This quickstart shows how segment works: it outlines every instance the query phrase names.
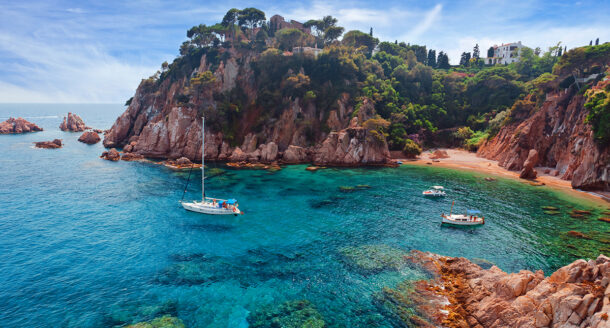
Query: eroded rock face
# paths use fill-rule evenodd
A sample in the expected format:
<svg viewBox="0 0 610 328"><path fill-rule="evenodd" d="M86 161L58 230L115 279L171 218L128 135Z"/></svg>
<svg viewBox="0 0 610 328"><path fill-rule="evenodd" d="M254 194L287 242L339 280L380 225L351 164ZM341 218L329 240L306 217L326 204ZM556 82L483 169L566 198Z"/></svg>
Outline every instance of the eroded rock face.
<svg viewBox="0 0 610 328"><path fill-rule="evenodd" d="M293 164L309 162L311 158L307 149L305 148L293 145L290 145L284 152L282 158L282 162L289 164Z"/></svg>
<svg viewBox="0 0 610 328"><path fill-rule="evenodd" d="M87 127L81 118L77 115L69 112L67 117L64 117L62 122L59 127L62 131L80 132L85 130L88 128Z"/></svg>
<svg viewBox="0 0 610 328"><path fill-rule="evenodd" d="M0 134L18 134L23 133L43 131L44 130L35 124L28 121L22 118L10 118L0 124Z"/></svg>
<svg viewBox="0 0 610 328"><path fill-rule="evenodd" d="M314 155L313 160L316 165L336 165L341 166L374 165L385 164L390 161L390 155L384 135L377 133L373 133L361 127L351 127L337 132L331 132L321 146L316 149Z"/></svg>
<svg viewBox="0 0 610 328"><path fill-rule="evenodd" d="M78 141L88 144L94 144L98 143L101 139L97 132L91 131L86 131L79 137Z"/></svg>
<svg viewBox="0 0 610 328"><path fill-rule="evenodd" d="M609 327L608 317L610 310L610 259L602 254L595 260L578 260L558 270L546 279L542 271L533 272L525 270L515 273L507 274L495 266L485 270L464 258L452 258L413 250L408 259L431 273L435 278L430 281L420 281L421 288L416 288L413 297L419 296L427 299L444 298L450 303L444 307L430 307L424 302L418 307L431 324L456 327Z"/></svg>
<svg viewBox="0 0 610 328"><path fill-rule="evenodd" d="M498 160L499 165L510 170L522 170L529 154L530 149L535 149L538 153L538 161L536 165L555 168L558 177L567 180L572 180L572 187L588 190L610 190L610 146L603 147L595 142L591 128L585 121L588 111L584 106L585 98L574 89L548 94L540 109L536 111L532 102L524 112L536 112L530 116L526 115L516 122L504 126L493 139L489 140L480 147L477 154L488 159Z"/></svg>
<svg viewBox="0 0 610 328"><path fill-rule="evenodd" d="M54 139L53 141L49 141L35 142L35 146L36 148L51 149L61 148L62 146L62 140L60 139Z"/></svg>

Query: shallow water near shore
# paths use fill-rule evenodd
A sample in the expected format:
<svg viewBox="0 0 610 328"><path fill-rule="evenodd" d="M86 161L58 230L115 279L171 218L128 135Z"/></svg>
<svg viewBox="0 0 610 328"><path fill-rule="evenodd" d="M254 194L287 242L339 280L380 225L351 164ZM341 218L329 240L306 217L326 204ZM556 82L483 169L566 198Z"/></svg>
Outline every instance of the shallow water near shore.
<svg viewBox="0 0 610 328"><path fill-rule="evenodd" d="M392 327L397 325L380 307L374 296L385 286L392 287L403 280L424 278L423 273L409 266L367 267L366 259L353 261L373 247L396 258L412 249L465 257L486 265L494 264L509 272L543 269L547 274L579 258L593 258L601 253L610 254L610 224L596 220L608 206L573 197L544 187L533 187L506 178L488 182L481 174L431 167L330 169L308 172L303 165L287 166L275 173L262 170L233 170L221 165L209 164L220 173L205 181L209 197L237 197L245 216L211 217L184 211L179 204L189 171L174 171L155 164L101 161L102 144L89 146L76 141L80 133L63 133L57 128L67 110L78 113L91 127L107 129L124 108L119 105L20 105L16 106L0 105L0 117L24 116L46 129L40 133L0 136L0 321L6 327L99 327L116 326L153 318L157 313L169 313L183 319L187 327L248 327L248 316L264 307L295 300L308 299L330 327ZM448 211L455 200L454 213L473 207L485 213L486 225L473 229L457 229L440 225L440 214ZM449 196L443 199L424 199L420 192L431 185L444 185ZM57 150L34 149L31 142L63 138L65 147ZM186 199L198 199L201 186L199 171L194 171ZM568 215L575 209L592 211L591 215L575 218ZM589 239L569 237L569 230L581 232ZM543 206L557 207L556 213L545 213Z"/></svg>

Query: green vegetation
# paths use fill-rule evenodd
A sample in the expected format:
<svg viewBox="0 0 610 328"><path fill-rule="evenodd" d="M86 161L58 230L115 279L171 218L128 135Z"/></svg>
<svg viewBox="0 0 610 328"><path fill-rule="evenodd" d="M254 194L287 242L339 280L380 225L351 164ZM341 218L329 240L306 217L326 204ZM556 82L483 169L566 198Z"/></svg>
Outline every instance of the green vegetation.
<svg viewBox="0 0 610 328"><path fill-rule="evenodd" d="M605 81L597 88L591 89L587 91L587 101L584 106L590 111L586 119L592 126L595 138L600 144L605 145L610 144L610 81Z"/></svg>
<svg viewBox="0 0 610 328"><path fill-rule="evenodd" d="M298 101L300 106L314 106L316 119L297 116L297 125L307 127L306 142L315 143L322 134L331 129L325 124L330 112L339 108L338 99L347 99L345 106L354 107L353 117L357 117L364 104L373 104L374 121L366 123L373 136L386 137L391 150L401 150L410 155L422 150L408 135L435 133L464 126L460 134L455 136L466 149L476 150L487 138L495 136L503 125L527 117L541 106L547 92L571 86L575 79L565 72L589 72L588 68L609 55L610 44L578 48L562 53L560 43L543 53L538 49L522 48L521 61L507 65L487 66L480 57L479 46L475 45L472 52L464 52L459 65L451 66L446 52L400 42L381 42L370 33L348 30L338 42L344 30L332 16L306 22L303 27L311 29L311 35L306 29L270 27L263 12L255 8L234 9L228 11L220 24L195 26L187 31L187 39L180 48L180 56L170 64L164 63L160 71L143 82L153 90L166 81L175 82L187 77L184 91L173 96L177 103L186 106L197 106L199 98L209 99L216 81L213 73L222 62L234 57L238 65L248 65L253 74L252 90L245 91L239 83L231 90L213 93L214 107L208 103L199 109L205 113L212 128L223 132L229 140L240 134L241 128L238 123L251 111L255 111L253 129L261 132L269 122L274 122L294 102ZM596 138L601 142L608 142L608 97L605 91L588 95L589 121L593 126ZM323 51L315 56L310 53L284 53L298 46L323 47ZM204 56L209 71L192 75Z"/></svg>

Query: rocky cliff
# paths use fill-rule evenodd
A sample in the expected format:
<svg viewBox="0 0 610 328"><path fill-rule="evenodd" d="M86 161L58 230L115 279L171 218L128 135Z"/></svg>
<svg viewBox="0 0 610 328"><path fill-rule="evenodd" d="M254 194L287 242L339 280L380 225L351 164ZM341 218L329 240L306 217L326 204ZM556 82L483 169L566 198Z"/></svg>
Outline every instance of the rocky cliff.
<svg viewBox="0 0 610 328"><path fill-rule="evenodd" d="M610 259L602 254L595 260L579 260L559 269L549 277L545 277L542 271L533 272L525 270L515 273L507 274L494 265L486 270L464 258L453 258L415 251L407 259L428 271L433 279L416 282L413 288L384 291L385 297L397 305L394 309L405 314L410 312L400 311L415 305L416 315L404 316L405 323L425 327L443 326L450 327L610 327Z"/></svg>
<svg viewBox="0 0 610 328"><path fill-rule="evenodd" d="M362 123L375 114L374 106L367 102L355 113L350 95L345 93L341 94L329 105L321 107L312 100L297 96L275 96L281 99L269 107L260 105L257 80L251 65L259 59L260 54L252 50L221 49L213 55L204 53L190 65L182 65L182 72L142 81L128 107L105 135L103 143L106 148L123 147L123 152L132 152L146 157L174 159L184 157L194 161L201 161L201 114L206 115L206 160L295 163L312 162L328 165L377 165L389 163L390 159L385 136L361 127ZM298 73L287 67L282 79L303 77L303 71Z"/></svg>
<svg viewBox="0 0 610 328"><path fill-rule="evenodd" d="M534 166L552 168L551 174L566 180L572 180L572 187L588 190L610 190L610 147L599 143L595 141L591 127L585 120L589 111L584 107L585 97L574 85L567 89L547 93L543 103L539 108L529 97L513 106L513 121L503 126L496 136L485 143L478 149L478 155L490 159L499 160L499 165L510 170L522 170L530 150L534 149L538 152L537 160Z"/></svg>

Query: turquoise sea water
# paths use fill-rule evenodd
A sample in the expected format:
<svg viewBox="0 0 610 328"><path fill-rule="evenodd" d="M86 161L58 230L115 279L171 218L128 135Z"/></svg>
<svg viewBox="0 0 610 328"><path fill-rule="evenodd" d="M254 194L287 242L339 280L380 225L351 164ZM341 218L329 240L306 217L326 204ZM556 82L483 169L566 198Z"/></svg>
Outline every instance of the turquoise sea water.
<svg viewBox="0 0 610 328"><path fill-rule="evenodd" d="M347 261L342 250L363 245L386 245L405 252L414 249L470 258L483 263L490 262L507 271L543 269L547 273L578 258L590 258L610 251L608 223L596 221L605 207L553 191L545 187L535 187L511 180L485 181L483 175L430 167L331 169L309 172L301 165L284 167L281 171L233 170L211 163L217 174L206 181L209 196L237 198L245 216L215 217L186 212L178 204L189 172L178 172L153 164L105 161L98 158L104 147L100 144L90 146L77 142L79 133L64 133L57 128L66 111L78 112L88 125L106 130L124 108L118 105L0 105L0 119L22 115L46 130L34 134L0 136L0 319L3 327L109 327L150 319L160 313L169 313L182 319L188 327L248 327L248 315L263 308L295 300L308 299L330 327L391 327L396 325L372 297L385 286L393 288L401 280L422 278L421 273L405 265L397 270L365 271ZM486 225L475 229L457 229L440 226L440 213L449 211L452 199L456 201L455 212L474 207L485 213ZM423 199L421 190L436 184L445 186L450 196L445 199ZM62 138L66 145L60 150L33 149L31 142ZM199 198L201 173L195 172L186 198ZM577 219L566 215L572 209L593 209L593 216ZM575 239L566 235L570 229L585 233L591 239ZM561 214L548 216L540 206L557 206ZM340 186L368 185L346 193Z"/></svg>

